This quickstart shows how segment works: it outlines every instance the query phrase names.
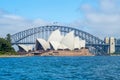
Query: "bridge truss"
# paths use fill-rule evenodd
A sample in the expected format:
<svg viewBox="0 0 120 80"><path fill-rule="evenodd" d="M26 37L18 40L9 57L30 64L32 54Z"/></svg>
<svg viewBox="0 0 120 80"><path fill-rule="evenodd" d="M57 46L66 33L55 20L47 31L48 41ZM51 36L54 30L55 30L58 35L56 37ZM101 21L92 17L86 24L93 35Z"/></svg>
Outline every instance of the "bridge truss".
<svg viewBox="0 0 120 80"><path fill-rule="evenodd" d="M37 38L41 38L47 40L51 32L57 29L59 29L61 31L62 35L64 35L69 32L72 31L74 31L74 35L77 36L79 36L79 38L86 41L86 46L89 47L93 47L95 50L97 54L102 54L100 55L108 53L107 52L108 45L106 44L105 43L105 42L97 37L94 36L88 33L78 29L64 26L58 26L55 25L51 26L44 26L33 28L19 32L15 34L11 35L12 41L13 46L14 44L18 45L19 44L35 44L35 42Z"/></svg>

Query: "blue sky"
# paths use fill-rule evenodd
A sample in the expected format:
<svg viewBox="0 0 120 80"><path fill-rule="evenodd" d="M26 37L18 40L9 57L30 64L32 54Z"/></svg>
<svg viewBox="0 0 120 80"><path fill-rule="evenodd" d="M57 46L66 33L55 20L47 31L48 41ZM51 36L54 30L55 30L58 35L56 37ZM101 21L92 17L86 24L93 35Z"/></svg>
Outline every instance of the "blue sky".
<svg viewBox="0 0 120 80"><path fill-rule="evenodd" d="M81 17L80 14L77 9L79 8L79 7L83 2L82 0L78 0L74 1L75 0L9 0L11 1L7 0L2 0L0 3L0 8L6 10L4 11L8 11L10 13L22 16L29 19L34 19L39 18L50 21L68 22L70 22L74 20L76 20L76 18L80 18Z"/></svg>
<svg viewBox="0 0 120 80"><path fill-rule="evenodd" d="M120 26L119 28L120 22L119 24L120 18L120 8L119 3L120 5L120 0L0 0L0 36L5 37L6 34L8 33L13 34L26 29L34 27L37 27L41 25L50 25L54 22L58 22L59 25L71 26L85 31L90 33L103 39L104 37L109 36L109 37L112 36L119 38L120 32Z"/></svg>

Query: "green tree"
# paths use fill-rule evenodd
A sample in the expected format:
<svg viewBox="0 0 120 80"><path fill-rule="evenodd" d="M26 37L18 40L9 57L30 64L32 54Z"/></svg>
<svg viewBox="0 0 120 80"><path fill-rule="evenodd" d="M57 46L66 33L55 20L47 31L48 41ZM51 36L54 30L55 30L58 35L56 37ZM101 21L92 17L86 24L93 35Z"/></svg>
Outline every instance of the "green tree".
<svg viewBox="0 0 120 80"><path fill-rule="evenodd" d="M11 46L11 36L12 35L8 34L6 35L6 39L10 44Z"/></svg>
<svg viewBox="0 0 120 80"><path fill-rule="evenodd" d="M11 46L10 42L7 42L9 41L3 38L0 38L0 55L1 53L4 54L14 54L15 52L14 48Z"/></svg>

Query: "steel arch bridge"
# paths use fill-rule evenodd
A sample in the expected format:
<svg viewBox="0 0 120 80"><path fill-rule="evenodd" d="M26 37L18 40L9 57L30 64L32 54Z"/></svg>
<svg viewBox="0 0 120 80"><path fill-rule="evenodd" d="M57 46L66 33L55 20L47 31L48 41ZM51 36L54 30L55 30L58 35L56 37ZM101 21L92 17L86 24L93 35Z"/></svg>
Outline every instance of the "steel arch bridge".
<svg viewBox="0 0 120 80"><path fill-rule="evenodd" d="M62 35L64 35L69 32L72 31L74 31L74 35L77 36L79 36L79 38L86 41L86 46L90 46L94 47L97 51L98 54L98 51L100 55L101 53L103 54L107 53L106 51L108 47L107 43L106 45L105 42L97 37L94 36L88 33L78 29L70 27L64 26L58 26L54 25L52 26L42 26L34 28L33 28L19 32L15 34L11 35L12 41L13 46L14 44L18 45L19 44L35 44L36 37L37 38L42 38L47 40L49 35L50 35L51 32L57 29L59 29L61 31Z"/></svg>

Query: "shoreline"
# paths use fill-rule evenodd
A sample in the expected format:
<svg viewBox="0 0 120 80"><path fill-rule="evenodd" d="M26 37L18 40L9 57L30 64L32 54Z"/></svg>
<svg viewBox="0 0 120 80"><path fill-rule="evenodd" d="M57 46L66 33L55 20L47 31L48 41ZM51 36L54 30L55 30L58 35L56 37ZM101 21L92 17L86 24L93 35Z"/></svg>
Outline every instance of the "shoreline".
<svg viewBox="0 0 120 80"><path fill-rule="evenodd" d="M26 55L0 55L0 58L4 58L15 57L26 57Z"/></svg>
<svg viewBox="0 0 120 80"><path fill-rule="evenodd" d="M31 57L31 56L26 56L26 55L0 55L0 58L11 58L14 57L17 58L17 57ZM40 56L43 57L43 56L54 56L54 57L57 57L58 56L58 57L64 57L63 55L62 56L61 55L34 55L34 56ZM69 56L69 55L67 57L78 57L78 56ZM93 55L86 55L86 56L93 56ZM82 54L81 56L83 56ZM65 57L66 57L66 56Z"/></svg>
<svg viewBox="0 0 120 80"><path fill-rule="evenodd" d="M76 57L85 56L83 57L87 56L86 57L96 56L94 55L81 55L77 56L79 55L74 56L72 55L73 56L69 55L31 55L34 56L40 56L38 57L42 56L40 57L48 56L61 57ZM0 55L0 58L12 58L13 56L13 58L26 57L32 57L29 55ZM108 55L111 56L120 56L120 55Z"/></svg>

